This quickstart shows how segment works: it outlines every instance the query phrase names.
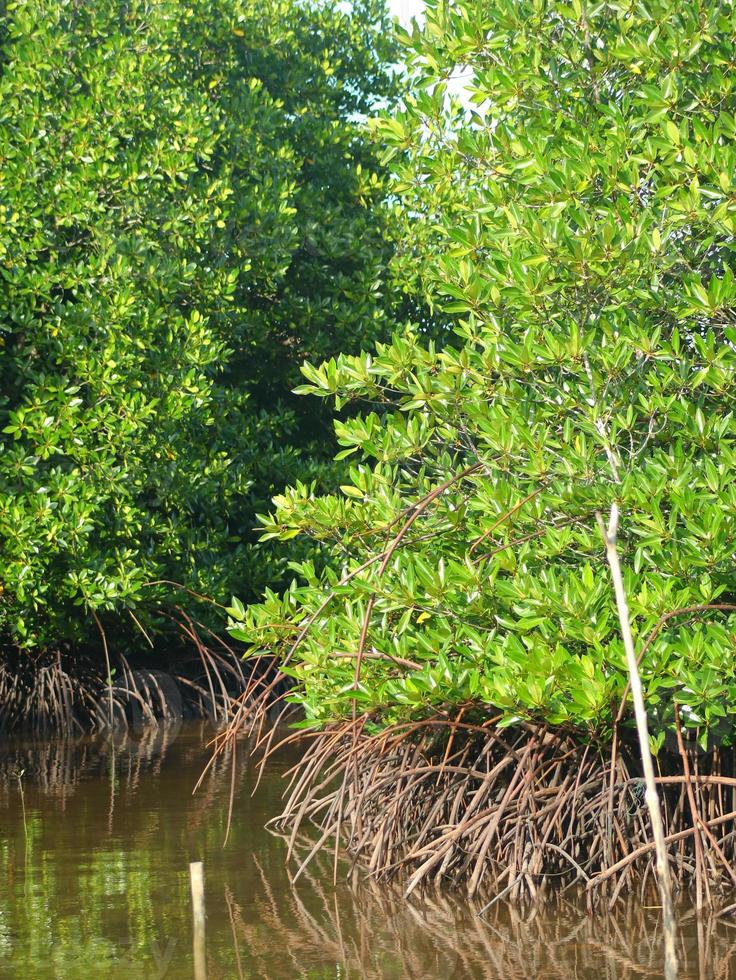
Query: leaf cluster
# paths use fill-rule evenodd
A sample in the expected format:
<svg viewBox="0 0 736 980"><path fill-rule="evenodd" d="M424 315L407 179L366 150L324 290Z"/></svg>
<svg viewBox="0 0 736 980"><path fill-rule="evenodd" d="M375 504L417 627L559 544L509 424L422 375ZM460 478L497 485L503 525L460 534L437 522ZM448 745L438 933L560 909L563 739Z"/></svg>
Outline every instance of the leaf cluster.
<svg viewBox="0 0 736 980"><path fill-rule="evenodd" d="M506 724L534 718L599 737L609 732L626 690L625 660L596 517L616 499L622 512L622 559L648 703L656 715L659 744L680 706L683 724L707 745L710 732L732 732L736 705L733 628L736 581L735 309L736 157L734 46L736 15L731 2L499 0L429 0L425 22L402 36L412 75L402 111L382 114L373 125L415 233L395 261L422 283L435 308L455 321L456 342L439 349L411 327L368 353L304 365L302 392L367 408L336 426L338 441L352 464L349 483L328 496L303 481L280 495L263 523L266 537L309 535L331 549L331 569L296 562L293 586L234 617L233 631L257 649L278 650L309 724L322 724L365 709L379 725L467 704L498 711Z"/></svg>
<svg viewBox="0 0 736 980"><path fill-rule="evenodd" d="M382 286L392 249L384 167L361 125L362 116L395 96L384 3L366 0L346 11L319 0L193 0L125 0L9 0L0 16L0 636L27 648L86 637L92 609L118 617L128 610L151 628L156 607L187 599L155 581L175 580L198 592L220 597L245 580L251 588L279 577L283 559L264 555L253 540L254 510L299 470L331 483L330 442L321 405L291 397L301 360L354 349L390 332Z"/></svg>

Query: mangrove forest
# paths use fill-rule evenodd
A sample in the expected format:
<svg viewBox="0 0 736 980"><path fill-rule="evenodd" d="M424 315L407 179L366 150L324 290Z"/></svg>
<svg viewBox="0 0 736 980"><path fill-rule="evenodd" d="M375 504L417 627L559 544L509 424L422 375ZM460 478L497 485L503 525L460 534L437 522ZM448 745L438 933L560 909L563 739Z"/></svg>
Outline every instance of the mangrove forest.
<svg viewBox="0 0 736 980"><path fill-rule="evenodd" d="M11 976L92 976L105 903L89 894L97 921L83 964L41 968L8 937L55 932L28 896L54 797L85 793L85 772L108 788L95 803L112 842L120 808L146 834L135 793L149 784L167 809L143 855L153 882L169 862L201 858L220 889L206 916L218 944L199 945L196 878L192 959L186 876L164 923L153 895L136 877L134 961L106 945L110 975L141 976L155 928L183 940L158 976L232 977L736 977L736 784L736 11L732 0L428 0L405 11L382 0L8 0L0 13L0 727L0 805L11 811L4 863L23 867L24 894L0 909L0 965ZM101 856L93 815L77 799L84 839ZM584 928L591 948L578 962L570 951ZM286 937L280 956L263 935Z"/></svg>

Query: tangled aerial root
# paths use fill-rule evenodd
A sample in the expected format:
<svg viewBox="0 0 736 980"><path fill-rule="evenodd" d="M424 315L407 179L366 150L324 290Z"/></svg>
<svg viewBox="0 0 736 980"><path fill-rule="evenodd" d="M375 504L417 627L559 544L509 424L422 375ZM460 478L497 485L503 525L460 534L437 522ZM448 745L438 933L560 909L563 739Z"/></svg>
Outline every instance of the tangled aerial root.
<svg viewBox="0 0 736 980"><path fill-rule="evenodd" d="M572 736L548 726L497 727L495 720L469 721L479 710L469 709L369 734L365 716L310 735L305 753L292 771L284 809L272 826L290 835L290 849L311 828L311 845L298 873L327 845L341 846L377 880L403 876L407 894L428 883L465 884L470 894L521 901L538 900L553 886L582 885L590 909L603 901L612 906L621 894L654 885L655 856L636 751L623 740L606 747L582 744ZM660 753L658 778L673 881L681 888L695 887L699 904L723 904L723 896L736 885L736 787L732 752L696 756L681 741L678 752ZM242 718L236 719L221 744L235 736Z"/></svg>
<svg viewBox="0 0 736 980"><path fill-rule="evenodd" d="M215 725L224 725L242 696L266 685L269 663L243 661L242 655L220 636L182 612L172 619L174 629L168 650L151 655L146 651L132 663L124 654L111 649L101 628L105 661L98 650L61 649L32 654L10 646L0 646L0 734L20 730L44 734L145 727L175 724L186 718L205 718ZM277 682L276 691L283 689L283 681Z"/></svg>

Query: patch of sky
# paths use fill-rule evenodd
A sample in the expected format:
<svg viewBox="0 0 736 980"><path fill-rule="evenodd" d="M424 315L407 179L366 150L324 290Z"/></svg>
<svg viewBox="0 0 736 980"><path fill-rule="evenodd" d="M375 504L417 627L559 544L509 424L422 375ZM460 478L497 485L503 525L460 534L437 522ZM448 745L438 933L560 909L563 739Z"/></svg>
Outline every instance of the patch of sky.
<svg viewBox="0 0 736 980"><path fill-rule="evenodd" d="M397 17L402 26L409 26L413 17L420 19L424 8L424 0L389 0L389 8L391 13Z"/></svg>

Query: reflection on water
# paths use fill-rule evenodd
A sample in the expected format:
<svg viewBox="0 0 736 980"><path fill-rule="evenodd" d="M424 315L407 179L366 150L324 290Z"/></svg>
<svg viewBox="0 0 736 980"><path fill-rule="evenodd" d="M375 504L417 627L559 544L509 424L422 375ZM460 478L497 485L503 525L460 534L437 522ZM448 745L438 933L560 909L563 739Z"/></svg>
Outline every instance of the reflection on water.
<svg viewBox="0 0 736 980"><path fill-rule="evenodd" d="M0 875L0 976L39 978L191 978L193 973L187 868L191 860L204 860L206 880L208 978L493 978L588 978L661 977L658 910L623 906L617 918L587 918L575 904L563 902L553 909L522 913L498 904L481 920L465 902L431 893L406 903L398 890L375 887L340 864L337 887L332 884L332 859L326 854L294 884L284 863L286 842L262 830L265 820L277 811L288 759L272 763L253 797L255 775L243 749L235 762L236 796L230 840L224 849L232 760L220 759L193 797L192 789L207 759L207 733L199 727L178 731L175 738L153 730L140 739L7 742L0 748ZM722 920L715 928L686 915L680 944L685 978L736 978L736 927Z"/></svg>

